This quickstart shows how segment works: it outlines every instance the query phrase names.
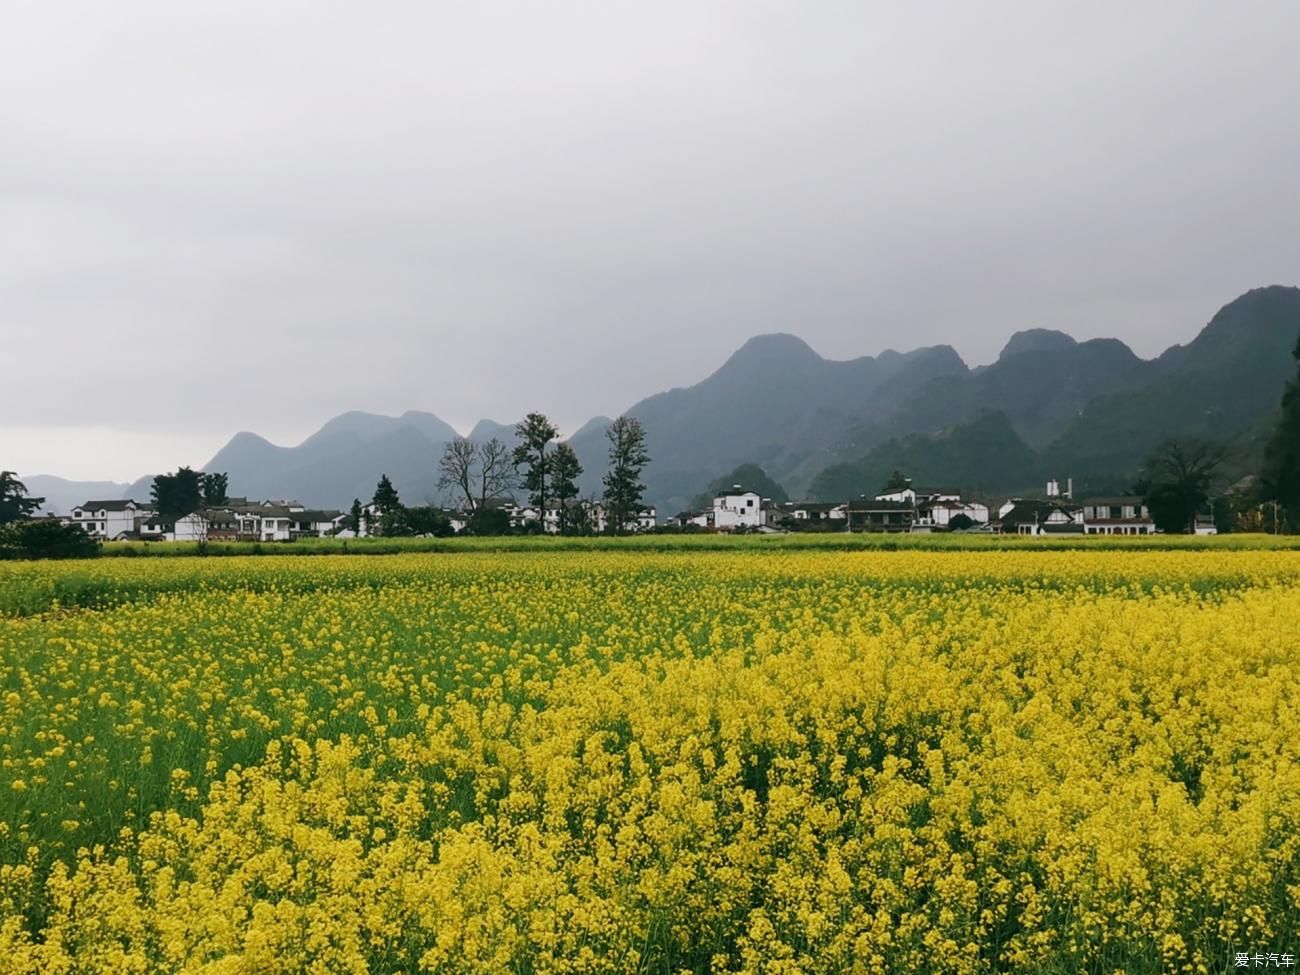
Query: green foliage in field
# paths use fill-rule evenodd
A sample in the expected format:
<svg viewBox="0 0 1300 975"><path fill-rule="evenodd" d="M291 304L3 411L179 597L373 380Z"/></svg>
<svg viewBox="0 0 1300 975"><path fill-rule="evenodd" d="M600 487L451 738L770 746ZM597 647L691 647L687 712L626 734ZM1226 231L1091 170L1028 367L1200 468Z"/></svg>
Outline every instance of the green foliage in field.
<svg viewBox="0 0 1300 975"><path fill-rule="evenodd" d="M485 545L384 557L114 559L0 565L0 625L0 968L20 972L188 971L217 958L232 971L466 972L631 970L659 975L767 972L774 956L812 972L849 972L864 954L880 972L1151 972L1221 964L1241 942L1276 950L1300 919L1288 891L1300 883L1300 766L1295 757L1300 553L1225 546L1057 551L1026 544L944 550L762 546L760 539L707 551L673 538L667 551L612 544L502 552Z"/></svg>

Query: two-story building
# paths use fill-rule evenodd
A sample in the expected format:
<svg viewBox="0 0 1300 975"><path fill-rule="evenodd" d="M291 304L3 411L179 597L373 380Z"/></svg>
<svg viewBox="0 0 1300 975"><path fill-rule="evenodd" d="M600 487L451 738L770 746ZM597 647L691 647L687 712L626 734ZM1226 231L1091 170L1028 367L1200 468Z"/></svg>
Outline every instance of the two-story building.
<svg viewBox="0 0 1300 975"><path fill-rule="evenodd" d="M291 540L293 536L293 521L296 516L289 508L273 505L267 505L259 512L258 527L258 539L263 542L286 541Z"/></svg>
<svg viewBox="0 0 1300 975"><path fill-rule="evenodd" d="M1146 535L1155 533L1156 527L1150 511L1140 496L1125 496L1090 498L1081 502L1083 527L1086 534Z"/></svg>
<svg viewBox="0 0 1300 975"><path fill-rule="evenodd" d="M870 499L863 497L848 503L846 507L847 528L851 531L880 532L894 533L910 531L915 518L915 507L913 503L904 500Z"/></svg>
<svg viewBox="0 0 1300 975"><path fill-rule="evenodd" d="M712 527L723 532L741 528L758 528L765 523L763 499L757 492L745 489L740 485L733 485L731 489L720 491L714 496L712 508Z"/></svg>
<svg viewBox="0 0 1300 975"><path fill-rule="evenodd" d="M93 500L74 507L68 518L62 519L65 523L77 525L94 538L102 540L112 540L130 537L139 533L142 521L147 520L153 513L152 507L129 499Z"/></svg>

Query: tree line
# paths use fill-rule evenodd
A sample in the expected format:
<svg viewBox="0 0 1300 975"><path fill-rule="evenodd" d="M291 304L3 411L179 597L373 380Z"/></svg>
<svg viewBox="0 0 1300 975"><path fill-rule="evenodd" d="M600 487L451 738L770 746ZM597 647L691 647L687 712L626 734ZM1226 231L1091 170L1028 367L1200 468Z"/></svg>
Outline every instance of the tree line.
<svg viewBox="0 0 1300 975"><path fill-rule="evenodd" d="M449 492L466 515L466 532L481 535L505 534L512 530L508 513L501 507L519 489L526 491L529 503L539 512L539 520L527 530L543 531L547 504L555 504L558 532L568 535L592 535L597 528L591 513L597 498L580 498L579 481L585 471L572 445L559 439L559 427L545 414L532 412L515 426L516 444L513 449L496 437L480 444L461 436L446 444L439 459L437 489L445 495ZM599 499L604 508L606 532L621 535L633 529L643 506L645 486L640 477L649 460L644 427L637 418L625 415L613 420L607 430L609 469L602 479L603 490ZM387 475L382 474L370 503L378 520L367 528L384 535L450 534L450 521L433 508L406 508ZM364 512L360 499L354 499L349 515L349 527L359 532Z"/></svg>

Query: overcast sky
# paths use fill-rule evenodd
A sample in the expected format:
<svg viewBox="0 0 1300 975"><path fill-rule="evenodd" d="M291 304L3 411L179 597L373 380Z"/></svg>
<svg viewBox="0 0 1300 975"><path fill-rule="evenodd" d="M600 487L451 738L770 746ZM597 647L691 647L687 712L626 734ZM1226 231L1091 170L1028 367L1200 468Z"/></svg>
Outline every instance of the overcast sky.
<svg viewBox="0 0 1300 975"><path fill-rule="evenodd" d="M73 3L0 1L0 468L122 480L206 459L240 428L293 444L339 411L429 409L464 430L482 415L505 421L539 408L571 430L594 413L615 414L646 394L701 380L753 333L789 330L832 359L948 342L971 364L992 360L1012 331L1033 326L1124 338L1144 357L1192 337L1217 308L1253 285L1300 282L1300 3L646 3Z"/></svg>

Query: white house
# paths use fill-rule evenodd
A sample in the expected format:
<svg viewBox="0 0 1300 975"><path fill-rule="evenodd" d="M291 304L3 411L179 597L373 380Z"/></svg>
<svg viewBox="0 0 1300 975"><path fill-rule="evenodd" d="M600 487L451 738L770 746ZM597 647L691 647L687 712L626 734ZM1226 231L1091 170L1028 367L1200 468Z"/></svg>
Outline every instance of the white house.
<svg viewBox="0 0 1300 975"><path fill-rule="evenodd" d="M917 495L915 491L909 486L901 488L893 489L888 489L876 495L874 500L895 503L900 503L915 504Z"/></svg>
<svg viewBox="0 0 1300 975"><path fill-rule="evenodd" d="M216 508L204 509L202 513L208 521L208 539L220 538L265 541L288 540L296 535L317 533L319 529L298 530L299 518L306 523L305 510L299 505L295 515L288 507L267 502L244 502ZM311 512L311 516L327 514L323 512Z"/></svg>
<svg viewBox="0 0 1300 975"><path fill-rule="evenodd" d="M349 522L347 513L330 510L307 509L296 501L293 508L264 502L250 502L240 497L225 505L201 509L170 522L165 522L146 508L137 519L139 536L147 540L179 541L228 540L283 541L306 536L332 537Z"/></svg>
<svg viewBox="0 0 1300 975"><path fill-rule="evenodd" d="M913 504L941 501L960 501L960 493L957 489L945 488L923 488L913 487L910 483L905 487L893 489L887 489L874 497L876 501Z"/></svg>
<svg viewBox="0 0 1300 975"><path fill-rule="evenodd" d="M622 527L625 532L635 532L653 529L657 526L657 513L655 507L643 507ZM593 531L598 534L604 534L611 528L606 507L602 502L597 501L589 505L590 518Z"/></svg>
<svg viewBox="0 0 1300 975"><path fill-rule="evenodd" d="M293 520L295 516L290 512L288 508L276 506L268 506L257 512L257 539L264 542L287 541L293 537Z"/></svg>
<svg viewBox="0 0 1300 975"><path fill-rule="evenodd" d="M665 524L670 527L685 527L692 526L704 528L712 527L713 509L709 508L701 512L683 511L666 519Z"/></svg>
<svg viewBox="0 0 1300 975"><path fill-rule="evenodd" d="M321 510L300 508L296 510L290 508L291 533L298 537L308 536L329 537L335 534L348 520L347 514L334 510Z"/></svg>
<svg viewBox="0 0 1300 975"><path fill-rule="evenodd" d="M1054 501L1034 499L1011 499L999 508L998 529L1004 534L1039 535L1062 534L1078 534L1083 532L1082 511Z"/></svg>
<svg viewBox="0 0 1300 975"><path fill-rule="evenodd" d="M210 537L208 520L196 512L182 517L173 522L165 522L161 517L154 515L142 520L140 531L141 539L156 541L203 541Z"/></svg>
<svg viewBox="0 0 1300 975"><path fill-rule="evenodd" d="M561 526L560 521L561 504L557 501L551 500L546 503L543 519L543 531L548 534L559 534ZM565 509L568 514L566 518L567 523L572 524L572 511L577 503L571 501L565 503Z"/></svg>
<svg viewBox="0 0 1300 975"><path fill-rule="evenodd" d="M987 524L989 519L989 510L986 504L978 502L965 502L958 500L933 500L924 501L917 505L917 517L912 527L912 531L927 531L937 528L946 529L957 515L965 515L972 523Z"/></svg>
<svg viewBox="0 0 1300 975"><path fill-rule="evenodd" d="M205 541L209 538L210 522L203 513L195 512L177 519L172 528L169 540L180 541Z"/></svg>
<svg viewBox="0 0 1300 975"><path fill-rule="evenodd" d="M174 540L172 525L166 523L156 514L140 520L139 534L142 540L151 541L170 541Z"/></svg>
<svg viewBox="0 0 1300 975"><path fill-rule="evenodd" d="M153 513L152 507L127 499L111 500L92 500L75 507L67 519L63 519L65 523L77 525L94 538L105 540L119 539L136 533L139 528L137 520L146 518Z"/></svg>
<svg viewBox="0 0 1300 975"><path fill-rule="evenodd" d="M543 514L532 504L514 509L510 519L513 526L520 527L525 527L534 522L542 521L544 526L544 521Z"/></svg>
<svg viewBox="0 0 1300 975"><path fill-rule="evenodd" d="M825 521L845 521L847 512L847 503L821 502L785 502L774 509L779 520L789 519L798 522L814 523Z"/></svg>
<svg viewBox="0 0 1300 975"><path fill-rule="evenodd" d="M606 527L605 507L601 501L570 498L564 502L566 513L566 526L571 527L576 523L585 518L591 530L596 533L603 533ZM545 533L558 534L561 528L560 521L560 502L553 500L548 500L543 521Z"/></svg>
<svg viewBox="0 0 1300 975"><path fill-rule="evenodd" d="M713 499L712 514L713 527L719 530L733 530L740 527L757 528L764 524L763 498L756 492L745 490L739 485L733 485L732 489L719 492Z"/></svg>
<svg viewBox="0 0 1300 975"><path fill-rule="evenodd" d="M1085 534L1147 535L1155 533L1156 528L1149 509L1139 496L1119 496L1087 499L1082 502L1082 518Z"/></svg>

